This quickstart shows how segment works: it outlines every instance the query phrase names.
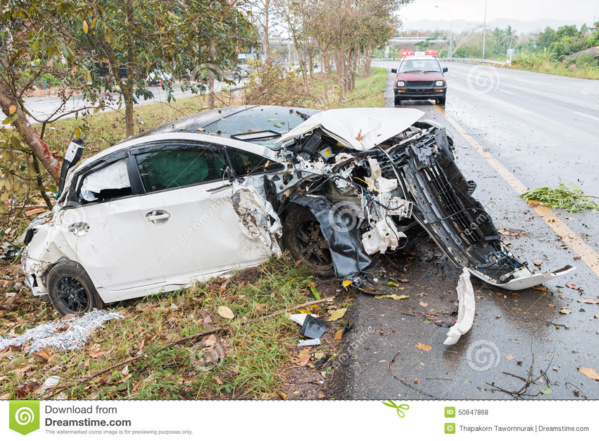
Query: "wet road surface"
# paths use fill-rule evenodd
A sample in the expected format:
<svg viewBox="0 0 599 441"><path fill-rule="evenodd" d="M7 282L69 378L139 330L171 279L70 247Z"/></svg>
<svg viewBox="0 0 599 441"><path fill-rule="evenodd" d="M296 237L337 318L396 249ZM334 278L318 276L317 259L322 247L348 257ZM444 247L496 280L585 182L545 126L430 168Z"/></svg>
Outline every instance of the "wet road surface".
<svg viewBox="0 0 599 441"><path fill-rule="evenodd" d="M381 261L392 277L408 279L396 293L410 296L406 300L378 299L358 293L350 319L355 327L347 336L343 374L339 377L337 397L347 399L570 399L599 398L599 384L579 372L577 367L599 368L599 305L580 303L581 299L595 299L599 294L599 278L560 238L450 123L430 101L408 101L400 106L421 109L427 116L447 126L457 146L457 161L465 176L478 184L474 196L482 202L504 234L503 239L517 256L534 268L533 259L541 262L541 270L557 269L567 265L577 266L576 271L546 284L544 288L512 292L492 287L472 278L476 299L476 313L474 327L453 346L444 346L445 335L457 311L456 284L460 273L426 236L414 240L409 250L397 259ZM445 113L494 156L520 181L531 188L557 184L561 181L579 183L589 194L599 195L598 169L599 125L590 117L599 117L599 82L557 77L512 70L490 69L489 76L500 83L487 91L473 86L474 67L450 63L448 75L449 91ZM573 214L553 211L595 251L599 251L597 213ZM386 98L387 106L393 106L390 74ZM384 67L395 67L395 63L378 63ZM536 381L525 389L528 377ZM566 287L567 282L578 289Z"/></svg>

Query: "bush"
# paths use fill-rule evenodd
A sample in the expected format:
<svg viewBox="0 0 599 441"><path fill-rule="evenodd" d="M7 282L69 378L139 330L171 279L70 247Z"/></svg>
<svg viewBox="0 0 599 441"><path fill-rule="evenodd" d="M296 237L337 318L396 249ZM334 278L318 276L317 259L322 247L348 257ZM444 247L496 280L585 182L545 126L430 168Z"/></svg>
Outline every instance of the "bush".
<svg viewBox="0 0 599 441"><path fill-rule="evenodd" d="M253 67L253 70L245 90L244 104L287 106L303 106L310 97L306 92L300 77L300 71L283 65L257 62Z"/></svg>

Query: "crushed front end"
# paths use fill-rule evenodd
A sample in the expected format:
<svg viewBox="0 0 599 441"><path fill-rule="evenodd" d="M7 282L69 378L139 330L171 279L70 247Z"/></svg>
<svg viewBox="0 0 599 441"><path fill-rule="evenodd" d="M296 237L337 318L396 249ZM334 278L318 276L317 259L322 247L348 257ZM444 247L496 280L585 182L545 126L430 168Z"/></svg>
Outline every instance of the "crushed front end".
<svg viewBox="0 0 599 441"><path fill-rule="evenodd" d="M552 272L536 274L504 247L490 215L472 195L476 185L465 178L454 161L453 143L444 128L430 122L415 120L389 137L383 124L371 123L376 115L366 120L362 114L350 127L321 114L315 123L308 120L303 132L301 126L286 138L280 156L289 158L298 174L305 173L296 186L279 195L282 208L297 205L307 208L317 221L331 257L331 264L338 279L354 281L358 285L365 285L365 277L379 255L404 246L409 237L409 230L418 223L456 266L467 269L478 278L490 284L512 290L524 289L547 281L571 271L571 266ZM352 120L347 113L341 113L341 119ZM289 229L283 235L298 233ZM311 242L318 243L316 234ZM296 257L303 257L296 250Z"/></svg>

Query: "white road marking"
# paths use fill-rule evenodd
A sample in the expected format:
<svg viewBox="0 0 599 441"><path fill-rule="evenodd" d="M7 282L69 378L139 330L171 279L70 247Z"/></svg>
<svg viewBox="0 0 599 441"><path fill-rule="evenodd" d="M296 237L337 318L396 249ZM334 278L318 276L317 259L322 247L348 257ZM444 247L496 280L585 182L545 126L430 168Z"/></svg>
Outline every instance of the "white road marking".
<svg viewBox="0 0 599 441"><path fill-rule="evenodd" d="M583 113L575 111L572 112L574 113L581 116L589 118L595 120L599 121L599 118Z"/></svg>

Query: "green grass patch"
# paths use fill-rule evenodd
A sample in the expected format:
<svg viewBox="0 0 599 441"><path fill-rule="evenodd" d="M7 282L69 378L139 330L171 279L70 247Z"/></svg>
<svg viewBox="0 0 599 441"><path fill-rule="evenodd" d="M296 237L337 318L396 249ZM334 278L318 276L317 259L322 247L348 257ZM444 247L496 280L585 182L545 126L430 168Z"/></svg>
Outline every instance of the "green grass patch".
<svg viewBox="0 0 599 441"><path fill-rule="evenodd" d="M61 385L72 383L144 352L149 355L135 362L117 367L85 383L65 390L60 398L77 399L192 399L217 398L274 398L282 382L282 370L299 338L298 327L283 314L253 322L247 321L307 302L312 278L305 267L297 267L286 259L269 261L259 267L238 273L230 280L215 280L186 289L126 302L112 309L122 313L126 318L106 322L103 328L96 329L84 349L64 352L46 348L49 361L44 362L35 356L26 354L26 348L5 352L0 360L3 379L0 388L0 398L18 398L17 388L26 383L31 383L30 397L34 398L42 392L39 386L50 376L59 376ZM225 358L211 370L196 369L193 362L194 341L161 349L177 339L220 326L228 328L218 339L225 352ZM48 320L47 313L37 318L28 314L22 320L17 333ZM218 306L227 306L236 314L234 319L225 319L218 314ZM29 309L26 303L12 313L3 316L3 322L18 318L19 310ZM39 299L24 299L32 307ZM211 323L203 327L206 315L210 317Z"/></svg>

